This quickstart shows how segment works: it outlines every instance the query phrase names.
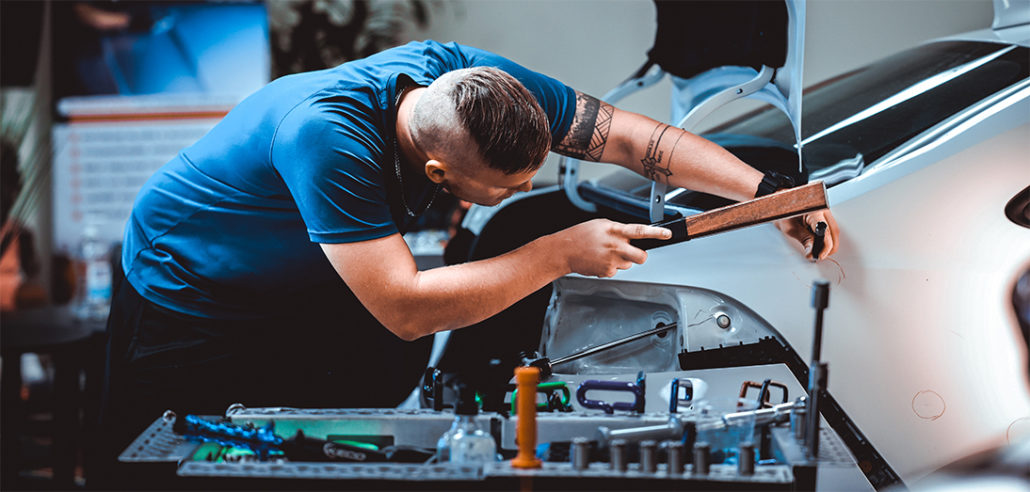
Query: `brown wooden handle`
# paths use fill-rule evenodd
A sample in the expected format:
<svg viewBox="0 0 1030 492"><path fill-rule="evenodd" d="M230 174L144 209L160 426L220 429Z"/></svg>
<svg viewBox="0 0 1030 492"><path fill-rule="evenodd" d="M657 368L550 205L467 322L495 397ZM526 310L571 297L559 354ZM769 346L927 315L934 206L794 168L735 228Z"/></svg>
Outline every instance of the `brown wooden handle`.
<svg viewBox="0 0 1030 492"><path fill-rule="evenodd" d="M821 181L778 192L758 198L671 221L655 224L666 227L682 221L686 227L687 239L699 237L804 214L828 207L824 185Z"/></svg>

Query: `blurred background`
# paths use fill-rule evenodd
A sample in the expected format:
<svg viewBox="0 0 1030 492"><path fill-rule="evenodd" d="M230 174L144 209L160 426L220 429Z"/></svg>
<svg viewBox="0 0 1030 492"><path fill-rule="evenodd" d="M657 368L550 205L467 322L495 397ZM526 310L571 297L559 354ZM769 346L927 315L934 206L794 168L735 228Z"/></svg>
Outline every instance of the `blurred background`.
<svg viewBox="0 0 1030 492"><path fill-rule="evenodd" d="M111 293L111 268L136 191L157 168L209 130L240 100L274 78L291 73L326 68L420 38L459 42L490 50L599 98L643 65L656 32L655 5L651 0L256 0L192 2L160 1L4 1L0 2L0 112L2 116L2 273L4 417L1 487L82 487L88 474L88 459L77 452L82 441L93 438L88 425L96 389L90 386L102 356L105 304ZM807 3L805 87L927 39L991 26L992 0L811 0ZM416 254L438 255L463 211L462 205L452 200L438 200L420 225L427 233L408 240ZM672 86L667 78L653 88L632 95L618 106L668 121ZM748 99L708 118L702 131L758 107ZM558 181L553 155L535 180L538 187ZM582 168L586 179L607 173L609 166L600 164ZM59 357L78 354L66 364L73 376L62 376ZM40 423L23 431L12 430L19 420Z"/></svg>

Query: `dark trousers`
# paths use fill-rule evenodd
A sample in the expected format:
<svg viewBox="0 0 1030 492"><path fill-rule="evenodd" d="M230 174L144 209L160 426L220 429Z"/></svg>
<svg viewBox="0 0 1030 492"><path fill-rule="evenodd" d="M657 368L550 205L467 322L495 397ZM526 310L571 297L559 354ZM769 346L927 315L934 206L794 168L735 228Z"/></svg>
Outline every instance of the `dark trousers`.
<svg viewBox="0 0 1030 492"><path fill-rule="evenodd" d="M118 281L109 319L105 381L100 416L106 464L96 484L103 488L116 487L116 456L169 408L179 414L222 415L231 404L240 403L248 407L283 406L307 408L394 407L415 388L428 361L433 337L405 343L376 321L341 282L310 291L303 307L285 316L256 320L220 320L200 318L170 311L142 298L127 281Z"/></svg>

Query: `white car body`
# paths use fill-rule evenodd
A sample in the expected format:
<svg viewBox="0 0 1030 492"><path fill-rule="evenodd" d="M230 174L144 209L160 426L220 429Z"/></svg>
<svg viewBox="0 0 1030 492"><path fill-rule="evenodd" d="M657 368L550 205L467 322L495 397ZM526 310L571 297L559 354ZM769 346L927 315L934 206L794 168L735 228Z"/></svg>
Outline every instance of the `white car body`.
<svg viewBox="0 0 1030 492"><path fill-rule="evenodd" d="M986 448L1030 438L1030 386L1027 379L1027 344L1018 331L1010 295L1018 275L1030 268L1030 229L1012 223L1003 212L1008 201L1030 184L1030 80L945 126L911 141L907 149L862 174L827 190L831 209L841 228L840 248L830 261L811 263L803 259L800 248L768 224L650 250L647 263L616 275L615 279L702 287L728 296L751 308L779 331L804 358L812 351L812 311L804 308L814 279L831 281L830 306L826 312L822 359L830 364L829 391L906 483L918 479L946 464ZM991 40L1000 37L994 30L954 37L958 39ZM1030 40L1027 26L1012 29L1006 36Z"/></svg>
<svg viewBox="0 0 1030 492"><path fill-rule="evenodd" d="M1006 217L1006 204L1030 185L1030 78L1023 75L1016 82L941 120L867 163L855 177L812 174L812 179L827 179L829 205L840 226L840 248L830 260L812 263L804 259L799 245L787 239L770 223L651 249L646 264L619 273L613 280L593 279L598 293L627 282L703 290L733 302L744 322L772 327L807 363L812 352L813 314L809 301L813 280L824 279L831 283L829 306L825 313L821 360L829 364L828 389L847 416L903 482L911 484L950 463L983 450L1030 439L1030 389L1027 340L1021 335L1012 304L1013 287L1019 276L1030 269L1030 228ZM955 36L948 39L996 43L1001 50L905 90L853 118L861 118L890 110L894 104L960 75L1012 50L1030 47L1030 9L999 16L994 28ZM539 351L557 357L571 345L555 350L556 340L577 338L570 333L555 334L563 299L556 295L551 301ZM681 313L680 350L696 350L689 342L689 313ZM488 215L472 210L464 225L478 235ZM580 327L564 318L560 330L597 331L596 320L583 319Z"/></svg>
<svg viewBox="0 0 1030 492"><path fill-rule="evenodd" d="M813 279L831 280L830 306L825 315L822 360L830 364L829 390L904 480L914 480L952 461L1021 436L1030 438L1030 390L1026 368L1027 346L1018 331L1010 299L1016 276L1030 266L1030 230L1011 223L1002 212L1008 200L1030 183L1030 124L1026 123L970 147L961 140L985 137L961 134L932 151L827 190L832 210L841 228L841 245L831 261L811 263L771 223L651 250L647 263L616 275L616 279L703 287L726 295L753 309L780 332L803 357L811 353L812 311L805 308ZM1030 98L1023 101L997 118L1030 116Z"/></svg>

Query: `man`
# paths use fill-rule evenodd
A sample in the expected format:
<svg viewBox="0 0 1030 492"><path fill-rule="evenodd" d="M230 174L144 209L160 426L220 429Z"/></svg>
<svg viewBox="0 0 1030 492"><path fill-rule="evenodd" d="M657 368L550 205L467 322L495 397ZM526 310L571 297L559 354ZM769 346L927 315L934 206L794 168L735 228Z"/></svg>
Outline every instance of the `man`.
<svg viewBox="0 0 1030 492"><path fill-rule="evenodd" d="M671 237L668 229L596 219L538 239L508 254L480 261L419 272L400 233L443 191L482 205L495 205L516 192L531 190L532 179L549 150L587 160L616 163L652 178L738 200L754 198L765 176L713 143L640 115L622 111L493 54L463 45L428 42L407 44L333 69L282 77L243 101L204 137L166 165L141 189L127 227L122 259L126 279L116 293L109 322L109 378L104 420L116 429L121 447L167 407L195 413L221 413L231 403L325 407L396 405L412 389L427 360L429 334L476 324L567 273L606 277L645 261L648 254L630 245L630 239ZM835 252L838 234L832 216L826 211L780 224L786 233L810 249L812 236L805 224L830 223L821 259Z"/></svg>

